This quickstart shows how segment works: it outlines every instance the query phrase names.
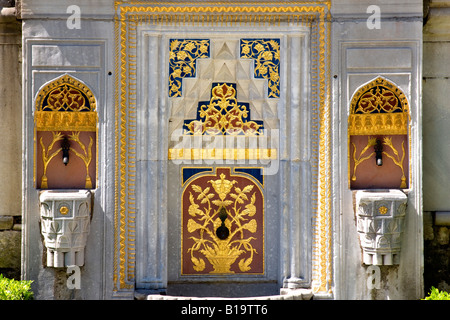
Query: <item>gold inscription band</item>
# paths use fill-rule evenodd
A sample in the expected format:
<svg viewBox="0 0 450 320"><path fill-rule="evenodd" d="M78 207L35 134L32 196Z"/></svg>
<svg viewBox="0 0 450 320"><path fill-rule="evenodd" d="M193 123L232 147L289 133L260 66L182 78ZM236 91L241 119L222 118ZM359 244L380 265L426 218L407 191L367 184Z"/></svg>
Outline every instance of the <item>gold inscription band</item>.
<svg viewBox="0 0 450 320"><path fill-rule="evenodd" d="M84 112L62 111L55 112L45 111L35 111L35 122L37 131L90 131L95 132L97 127L97 112Z"/></svg>
<svg viewBox="0 0 450 320"><path fill-rule="evenodd" d="M203 149L198 148L196 149L169 149L168 158L170 160L241 160L277 160L277 149L260 149L256 148L250 149Z"/></svg>
<svg viewBox="0 0 450 320"><path fill-rule="evenodd" d="M349 135L373 135L377 134L382 135L403 135L407 134L407 131L409 119L409 115L406 113L374 113L370 114L353 114L349 115L348 123L349 127L348 129Z"/></svg>

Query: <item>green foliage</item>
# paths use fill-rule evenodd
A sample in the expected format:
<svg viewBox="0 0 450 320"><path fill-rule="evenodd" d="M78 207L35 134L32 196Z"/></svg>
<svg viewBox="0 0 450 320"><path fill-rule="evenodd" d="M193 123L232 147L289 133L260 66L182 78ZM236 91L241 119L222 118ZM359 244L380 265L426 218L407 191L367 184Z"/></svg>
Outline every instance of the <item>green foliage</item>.
<svg viewBox="0 0 450 320"><path fill-rule="evenodd" d="M433 286L432 285L430 292L428 296L426 296L424 300L450 300L450 295L448 292L442 291L441 291Z"/></svg>
<svg viewBox="0 0 450 320"><path fill-rule="evenodd" d="M0 276L0 300L33 300L33 293L31 290L31 283L34 281L17 280L5 278L1 273Z"/></svg>

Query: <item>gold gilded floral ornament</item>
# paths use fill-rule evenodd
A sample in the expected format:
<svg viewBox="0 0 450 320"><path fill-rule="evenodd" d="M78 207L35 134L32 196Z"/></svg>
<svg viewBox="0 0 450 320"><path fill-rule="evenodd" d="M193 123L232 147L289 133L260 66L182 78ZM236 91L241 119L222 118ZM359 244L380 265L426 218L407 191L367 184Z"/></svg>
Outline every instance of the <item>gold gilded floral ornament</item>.
<svg viewBox="0 0 450 320"><path fill-rule="evenodd" d="M254 59L255 61L254 74L256 78L268 79L268 98L280 98L280 39L241 39L240 45L241 49L240 57L246 59Z"/></svg>
<svg viewBox="0 0 450 320"><path fill-rule="evenodd" d="M250 108L248 103L238 103L236 97L236 85L233 83L213 83L211 93L211 98L209 102L200 102L198 107L196 120L186 120L184 123L184 133L189 135L194 134L223 135L239 135L241 134L254 136L262 134L263 122L250 120Z"/></svg>
<svg viewBox="0 0 450 320"><path fill-rule="evenodd" d="M59 210L62 215L66 215L68 214L70 210L69 207L65 206L61 206Z"/></svg>
<svg viewBox="0 0 450 320"><path fill-rule="evenodd" d="M398 151L397 150L393 145L391 137L384 137L383 142L383 144L387 146L392 150L393 154L393 155L383 150L383 154L390 158L395 164L397 166L401 169L402 173L400 188L406 188L406 180L405 171L403 165L404 160L405 156L405 152L404 141L402 141L402 155L400 156Z"/></svg>
<svg viewBox="0 0 450 320"><path fill-rule="evenodd" d="M42 111L77 111L90 110L89 104L87 104L86 98L80 90L73 87L67 84L65 84L60 87L55 88L50 92L46 98L48 103L43 107Z"/></svg>
<svg viewBox="0 0 450 320"><path fill-rule="evenodd" d="M377 134L382 135L406 135L409 121L409 111L408 102L402 91L392 83L381 77L379 77L358 90L354 95L351 101L350 110L350 114L348 120L348 127L349 135L373 135Z"/></svg>
<svg viewBox="0 0 450 320"><path fill-rule="evenodd" d="M169 64L169 97L179 97L182 93L182 79L186 77L194 77L196 74L196 60L200 58L209 58L209 40L185 39L170 39Z"/></svg>
<svg viewBox="0 0 450 320"><path fill-rule="evenodd" d="M378 210L379 214L384 215L388 213L388 208L386 206L382 206L378 208Z"/></svg>
<svg viewBox="0 0 450 320"><path fill-rule="evenodd" d="M41 89L36 97L35 125L37 131L66 131L70 130L79 131L87 131L96 132L97 128L97 121L96 102L91 90L85 85L71 76L66 74L49 83Z"/></svg>
<svg viewBox="0 0 450 320"><path fill-rule="evenodd" d="M257 201L259 189L253 184L247 184L241 188L238 181L230 178L223 173L217 172L216 178L206 180L208 186L202 187L194 183L190 184L188 191L188 201L187 212L189 216L186 229L191 244L186 251L191 262L193 270L200 272L205 271L207 264L206 259L213 268L209 267L210 274L225 274L236 273L232 270L232 266L240 256L241 258L237 265L241 273L251 271L254 258L258 253L254 246L254 241L258 240L253 235L258 231L257 212Z"/></svg>

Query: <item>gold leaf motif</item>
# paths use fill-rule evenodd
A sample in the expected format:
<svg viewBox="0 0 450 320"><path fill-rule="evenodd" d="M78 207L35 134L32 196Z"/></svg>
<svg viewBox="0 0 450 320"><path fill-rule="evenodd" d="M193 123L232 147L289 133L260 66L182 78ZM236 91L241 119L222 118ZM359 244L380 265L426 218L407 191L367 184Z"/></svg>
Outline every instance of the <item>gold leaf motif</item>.
<svg viewBox="0 0 450 320"><path fill-rule="evenodd" d="M250 264L251 264L253 260L252 258L247 258L249 259L242 259L240 260L238 265L239 265L240 270L244 272L247 271L251 270Z"/></svg>
<svg viewBox="0 0 450 320"><path fill-rule="evenodd" d="M201 191L200 192L200 193L197 198L197 200L201 200L206 197L212 198L211 197L211 195L208 195L208 193L210 189L210 187L209 187L205 188L205 190Z"/></svg>
<svg viewBox="0 0 450 320"><path fill-rule="evenodd" d="M42 149L43 172L43 174L41 180L41 188L44 189L48 188L47 177L47 171L48 165L53 158L62 150L59 148L55 151L52 153L50 153L53 148L55 143L63 139L63 135L59 132L53 132L52 130L52 134L53 138L49 145L46 147L43 142L43 138L41 137L39 141L40 144Z"/></svg>
<svg viewBox="0 0 450 320"><path fill-rule="evenodd" d="M354 143L352 143L353 147L353 159L354 163L352 179L354 182L356 179L356 170L359 165L363 162L371 158L375 153L376 152L371 152L369 155L363 156L370 148L376 145L376 138L372 137L369 136L367 145L363 148L358 157L357 159L356 156L356 147Z"/></svg>
<svg viewBox="0 0 450 320"><path fill-rule="evenodd" d="M198 259L194 257L191 257L191 261L193 262L194 266L193 265L194 270L199 271L199 272L204 270L205 268L205 262L204 260L200 258Z"/></svg>
<svg viewBox="0 0 450 320"><path fill-rule="evenodd" d="M193 216L194 218L197 214L202 215L203 213L199 208L198 210L199 206L194 202L194 198L192 194L190 193L189 199L191 203L188 210L189 215Z"/></svg>
<svg viewBox="0 0 450 320"><path fill-rule="evenodd" d="M230 191L232 187L236 182L235 180L231 181L225 179L225 175L221 173L220 178L221 179L215 180L211 180L209 181L218 195L222 202Z"/></svg>
<svg viewBox="0 0 450 320"><path fill-rule="evenodd" d="M255 219L252 219L252 220L241 227L244 229L246 229L253 233L255 233L257 228L257 223Z"/></svg>
<svg viewBox="0 0 450 320"><path fill-rule="evenodd" d="M388 152L383 150L383 154L390 158L394 163L397 166L401 169L402 173L400 188L406 188L406 180L405 171L403 165L404 160L406 154L404 145L404 141L402 141L402 154L400 157L399 153L392 143L392 138L390 137L385 137L384 140L384 144L390 148L394 155L392 155Z"/></svg>
<svg viewBox="0 0 450 320"><path fill-rule="evenodd" d="M254 204L255 202L255 194L254 192L251 198L251 203L245 205L245 209L242 211L241 215L247 215L251 217L255 215L256 211L256 208Z"/></svg>
<svg viewBox="0 0 450 320"><path fill-rule="evenodd" d="M203 227L192 219L189 219L187 226L188 228L188 232L191 233L197 230L202 228Z"/></svg>
<svg viewBox="0 0 450 320"><path fill-rule="evenodd" d="M82 153L77 151L77 150L72 147L70 147L70 151L71 151L84 162L86 171L85 186L85 188L89 189L92 188L92 182L89 173L89 167L92 160L92 151L93 141L92 137L89 137L90 141L89 140L89 145L86 147L79 137L80 132L71 132L73 133L69 136L69 140L76 142L82 150Z"/></svg>

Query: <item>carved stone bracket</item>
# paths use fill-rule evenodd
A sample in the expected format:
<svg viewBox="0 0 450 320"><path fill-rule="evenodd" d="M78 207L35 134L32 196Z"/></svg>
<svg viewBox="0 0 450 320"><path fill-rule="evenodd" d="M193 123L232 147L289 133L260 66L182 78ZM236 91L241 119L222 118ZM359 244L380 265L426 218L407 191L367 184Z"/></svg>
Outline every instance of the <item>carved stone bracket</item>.
<svg viewBox="0 0 450 320"><path fill-rule="evenodd" d="M401 190L363 191L356 191L355 201L356 205L357 229L363 253L363 263L367 265L390 265L399 264L399 256L401 249L401 242L406 212L407 200L407 196Z"/></svg>
<svg viewBox="0 0 450 320"><path fill-rule="evenodd" d="M47 250L47 267L64 267L72 265L80 266L84 265L84 253L86 242L90 227L91 211L91 193L85 190L67 191L55 191L47 190L40 193L40 204L41 232L44 238L44 243Z"/></svg>

